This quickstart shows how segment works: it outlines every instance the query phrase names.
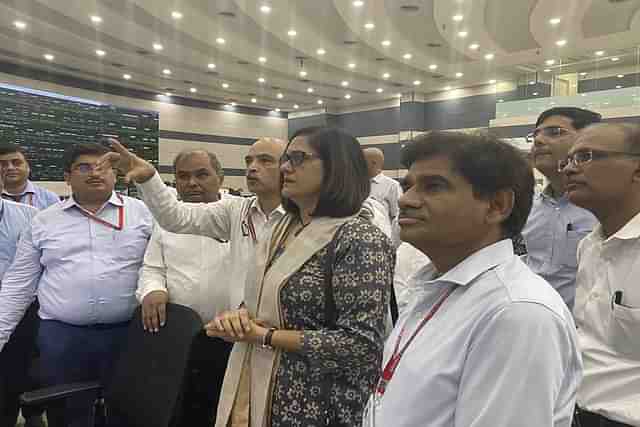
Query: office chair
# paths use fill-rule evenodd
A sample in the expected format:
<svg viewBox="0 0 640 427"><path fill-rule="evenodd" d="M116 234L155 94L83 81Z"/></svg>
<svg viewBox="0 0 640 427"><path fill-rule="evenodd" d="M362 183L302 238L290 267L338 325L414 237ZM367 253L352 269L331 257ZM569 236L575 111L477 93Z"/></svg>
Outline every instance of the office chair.
<svg viewBox="0 0 640 427"><path fill-rule="evenodd" d="M97 382L79 383L55 386L26 393L21 396L21 401L25 406L59 404L68 398L81 393L92 393L97 403L94 420L96 427L170 427L179 425L181 408L181 397L185 381L193 340L203 327L200 317L188 307L169 303L166 308L167 314L167 322L158 333L153 334L143 330L140 306L135 312L129 327L126 342L114 368L113 374L108 383L103 385Z"/></svg>

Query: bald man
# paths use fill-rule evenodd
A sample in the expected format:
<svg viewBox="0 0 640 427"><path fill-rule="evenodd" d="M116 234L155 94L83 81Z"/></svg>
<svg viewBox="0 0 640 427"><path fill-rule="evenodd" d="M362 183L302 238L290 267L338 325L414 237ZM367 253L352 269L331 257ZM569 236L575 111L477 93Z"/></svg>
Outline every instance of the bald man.
<svg viewBox="0 0 640 427"><path fill-rule="evenodd" d="M371 197L383 204L387 210L390 222L393 225L399 213L398 200L402 194L402 190L400 184L396 181L384 175L382 171L384 164L384 155L381 149L373 147L371 148L365 148L363 152L368 165L369 175L371 179Z"/></svg>

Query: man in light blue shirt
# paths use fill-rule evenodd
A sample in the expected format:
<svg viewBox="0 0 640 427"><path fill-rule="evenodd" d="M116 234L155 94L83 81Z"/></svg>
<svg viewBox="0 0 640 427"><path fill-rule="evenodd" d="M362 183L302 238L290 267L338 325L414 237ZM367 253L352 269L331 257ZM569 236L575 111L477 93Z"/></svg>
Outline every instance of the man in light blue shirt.
<svg viewBox="0 0 640 427"><path fill-rule="evenodd" d="M33 344L33 339L35 332L35 321L23 328L25 333L20 335L26 338L18 342L14 341L10 350L0 353L1 360L0 365L0 425L14 426L16 422L19 408L18 399L19 394L27 385L26 374ZM2 279L6 271L13 261L20 236L24 229L28 227L37 212L35 208L0 198L0 289L2 285ZM0 162L0 193L2 190L6 169Z"/></svg>
<svg viewBox="0 0 640 427"><path fill-rule="evenodd" d="M405 193L399 200L401 238L429 257L431 262L414 276L415 296L386 343L380 379L365 411L364 426L428 427L570 427L581 371L575 326L569 310L551 286L527 267L514 253L511 238L521 231L531 207L534 183L532 170L515 148L492 137L445 132L433 132L420 136L404 148L403 163L410 169L405 179Z"/></svg>
<svg viewBox="0 0 640 427"><path fill-rule="evenodd" d="M528 266L551 284L562 297L569 308L573 309L575 298L575 281L577 270L577 249L579 241L590 232L598 222L592 213L571 203L565 194L566 176L558 171L558 161L565 159L580 130L593 123L600 122L602 116L593 112L573 107L556 107L542 113L537 120L536 129L527 137L533 142L532 155L533 166L547 178L549 184L541 194L535 195L531 213L522 233L527 249L526 261Z"/></svg>
<svg viewBox="0 0 640 427"><path fill-rule="evenodd" d="M28 179L31 170L23 149L18 145L10 143L0 143L0 163L6 167L5 187L0 193L2 198L29 205L41 210L60 201L59 197L55 193L35 184Z"/></svg>
<svg viewBox="0 0 640 427"><path fill-rule="evenodd" d="M65 179L74 194L67 200L41 212L24 232L19 244L14 262L5 275L0 292L0 349L4 346L37 292L40 305L39 316L41 320L38 340L41 362L40 370L42 385L47 386L80 381L103 380L108 374L112 363L125 336L128 322L137 304L135 293L137 287L138 273L152 228L152 216L143 203L135 199L115 194L114 187L116 177L114 171L96 169L97 160L108 150L97 144L82 144L71 147L65 155ZM49 425L55 427L59 425L84 426L91 414L85 411L92 408L85 402L72 401L62 412L57 408L48 408Z"/></svg>

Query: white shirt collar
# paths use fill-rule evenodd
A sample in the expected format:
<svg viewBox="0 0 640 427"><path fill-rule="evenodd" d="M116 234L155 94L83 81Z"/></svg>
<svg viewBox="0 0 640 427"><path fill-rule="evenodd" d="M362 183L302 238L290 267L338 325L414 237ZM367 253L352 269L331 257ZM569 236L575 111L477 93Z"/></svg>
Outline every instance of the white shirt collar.
<svg viewBox="0 0 640 427"><path fill-rule="evenodd" d="M10 193L4 189L3 189L2 193L7 195L14 196L22 196L25 194L31 193L35 194L35 185L29 180L28 179L25 187L23 191L15 194L11 193Z"/></svg>
<svg viewBox="0 0 640 427"><path fill-rule="evenodd" d="M615 233L607 238L605 238L603 232L600 222L593 231L593 235L598 241L607 242L614 240L623 240L636 239L640 238L640 212L639 212L619 230Z"/></svg>
<svg viewBox="0 0 640 427"><path fill-rule="evenodd" d="M437 271L434 265L430 263L424 267L414 276L416 280L425 281L429 284L444 283L451 283L462 286L466 286L479 276L487 271L508 260L514 256L512 241L509 239L503 239L472 254L466 258L446 273L436 278Z"/></svg>
<svg viewBox="0 0 640 427"><path fill-rule="evenodd" d="M378 183L382 177L383 176L384 176L383 172L380 172L380 173L372 178L371 179L374 183Z"/></svg>
<svg viewBox="0 0 640 427"><path fill-rule="evenodd" d="M282 206L281 204L268 215L264 213L259 202L257 197L254 197L249 208L249 213L254 212L258 212L262 214L265 218L267 218L271 217L274 213L278 213L282 216L286 214L286 212Z"/></svg>
<svg viewBox="0 0 640 427"><path fill-rule="evenodd" d="M124 203L122 197L118 195L115 191L113 191L110 198L105 204L106 205L108 203L119 207L124 206ZM72 195L63 202L61 208L64 210L74 206L80 206L75 199L73 195Z"/></svg>

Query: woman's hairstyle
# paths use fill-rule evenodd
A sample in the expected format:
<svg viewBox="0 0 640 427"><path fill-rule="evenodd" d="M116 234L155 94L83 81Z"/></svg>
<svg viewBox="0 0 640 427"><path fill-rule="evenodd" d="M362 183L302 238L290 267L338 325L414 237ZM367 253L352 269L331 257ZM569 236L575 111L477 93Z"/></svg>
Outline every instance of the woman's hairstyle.
<svg viewBox="0 0 640 427"><path fill-rule="evenodd" d="M322 161L323 177L322 187L316 208L312 215L316 216L341 217L351 216L359 212L364 201L370 194L370 181L366 162L359 143L353 136L341 130L332 128L315 128L308 130L302 129L296 132L289 143L297 137L305 137L307 143L318 155ZM283 206L285 210L292 213L299 214L298 206L292 201L283 197Z"/></svg>

